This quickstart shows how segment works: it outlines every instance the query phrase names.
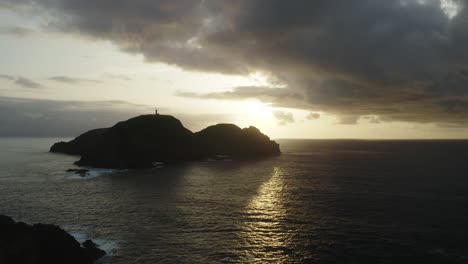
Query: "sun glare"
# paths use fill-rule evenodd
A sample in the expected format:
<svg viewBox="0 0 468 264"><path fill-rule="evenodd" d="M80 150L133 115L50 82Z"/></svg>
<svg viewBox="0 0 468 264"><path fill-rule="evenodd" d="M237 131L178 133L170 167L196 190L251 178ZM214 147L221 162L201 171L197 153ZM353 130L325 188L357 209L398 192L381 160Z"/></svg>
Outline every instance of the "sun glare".
<svg viewBox="0 0 468 264"><path fill-rule="evenodd" d="M245 102L245 108L249 115L255 118L262 119L270 119L272 116L272 110L270 106L269 105L256 100L250 100Z"/></svg>
<svg viewBox="0 0 468 264"><path fill-rule="evenodd" d="M447 15L447 17L451 19L458 15L458 12L459 14L461 8L459 3L457 1L453 0L440 0L441 10L442 8L443 12Z"/></svg>

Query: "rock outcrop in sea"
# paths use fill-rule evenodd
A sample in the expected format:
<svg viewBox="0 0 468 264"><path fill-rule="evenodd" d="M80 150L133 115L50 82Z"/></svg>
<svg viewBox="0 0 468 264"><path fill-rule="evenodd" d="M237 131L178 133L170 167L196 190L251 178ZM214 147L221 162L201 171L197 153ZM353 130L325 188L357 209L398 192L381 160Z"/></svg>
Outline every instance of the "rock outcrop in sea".
<svg viewBox="0 0 468 264"><path fill-rule="evenodd" d="M0 215L0 263L11 264L86 264L90 264L103 257L106 253L100 249L90 240L88 240L81 244L72 236L58 226L45 224L39 224L29 225L22 222L16 222L8 216Z"/></svg>
<svg viewBox="0 0 468 264"><path fill-rule="evenodd" d="M51 147L50 152L80 155L81 159L75 163L78 165L107 168L141 168L152 167L155 162L173 163L199 160L221 155L236 158L244 158L261 157L280 154L279 145L254 127L242 129L232 124L220 124L209 127L201 131L194 133L184 127L180 121L173 116L165 115L142 115L116 124L112 127L92 130L85 133L69 142L58 142Z"/></svg>

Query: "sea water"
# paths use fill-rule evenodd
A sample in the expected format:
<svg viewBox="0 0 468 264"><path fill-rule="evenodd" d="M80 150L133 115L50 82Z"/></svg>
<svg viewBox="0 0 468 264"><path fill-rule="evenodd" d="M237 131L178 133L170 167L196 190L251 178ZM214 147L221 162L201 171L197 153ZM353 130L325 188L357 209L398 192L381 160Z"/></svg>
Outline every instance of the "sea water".
<svg viewBox="0 0 468 264"><path fill-rule="evenodd" d="M62 139L0 138L0 213L28 223L48 223L60 225L78 240L92 239L109 253L102 261L109 264L198 263L468 263L468 141L370 141L348 140L279 140L283 152L281 156L252 161L203 161L146 170L91 170L91 174L85 178L66 172L79 157L48 153L49 146Z"/></svg>

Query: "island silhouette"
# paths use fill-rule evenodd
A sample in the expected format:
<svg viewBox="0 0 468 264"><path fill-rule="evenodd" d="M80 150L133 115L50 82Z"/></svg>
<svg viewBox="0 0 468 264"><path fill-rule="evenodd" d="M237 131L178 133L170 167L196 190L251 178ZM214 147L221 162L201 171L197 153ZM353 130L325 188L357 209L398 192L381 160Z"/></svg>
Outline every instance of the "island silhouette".
<svg viewBox="0 0 468 264"><path fill-rule="evenodd" d="M80 160L75 163L79 166L86 166L106 168L147 168L156 166L161 163L174 163L201 160L210 158L215 159L236 158L240 159L264 157L281 154L279 144L272 140L255 127L241 128L233 124L219 124L211 126L195 133L184 127L182 123L175 117L168 115L152 114L154 115L143 115L120 122L109 128L102 128L91 130L77 137L69 142L57 142L50 148L50 152L81 156Z"/></svg>

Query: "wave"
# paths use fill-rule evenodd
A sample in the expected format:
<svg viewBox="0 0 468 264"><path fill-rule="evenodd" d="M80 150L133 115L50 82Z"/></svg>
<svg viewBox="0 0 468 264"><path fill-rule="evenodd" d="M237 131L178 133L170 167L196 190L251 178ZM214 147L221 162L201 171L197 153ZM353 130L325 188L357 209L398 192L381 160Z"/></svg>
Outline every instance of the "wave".
<svg viewBox="0 0 468 264"><path fill-rule="evenodd" d="M116 240L109 239L103 238L91 238L87 233L81 232L70 232L70 233L80 244L89 239L91 239L94 243L98 245L98 247L106 252L108 256L112 256L116 255L120 242Z"/></svg>
<svg viewBox="0 0 468 264"><path fill-rule="evenodd" d="M89 171L83 176L79 175L74 172L67 172L65 173L65 177L66 179L75 180L86 180L93 179L97 177L111 174L124 171L124 170L111 169L99 168L92 168L87 167L83 168Z"/></svg>

